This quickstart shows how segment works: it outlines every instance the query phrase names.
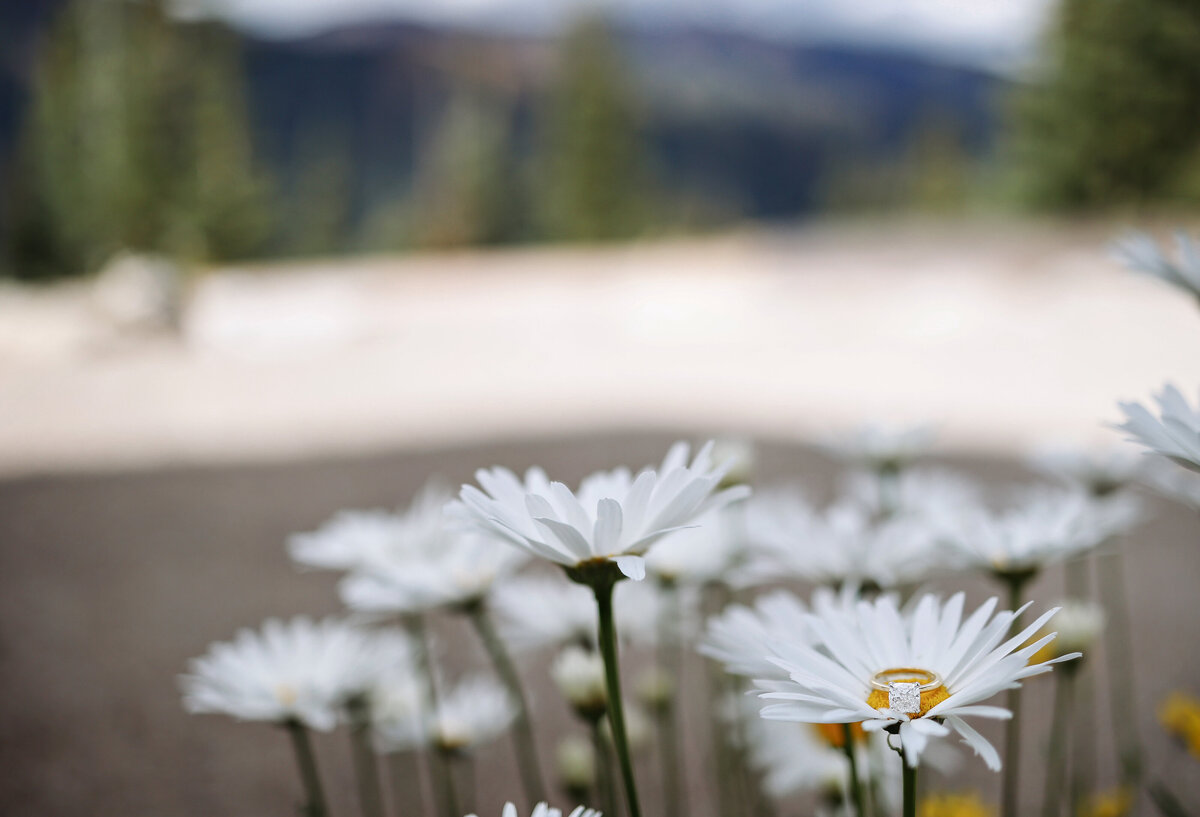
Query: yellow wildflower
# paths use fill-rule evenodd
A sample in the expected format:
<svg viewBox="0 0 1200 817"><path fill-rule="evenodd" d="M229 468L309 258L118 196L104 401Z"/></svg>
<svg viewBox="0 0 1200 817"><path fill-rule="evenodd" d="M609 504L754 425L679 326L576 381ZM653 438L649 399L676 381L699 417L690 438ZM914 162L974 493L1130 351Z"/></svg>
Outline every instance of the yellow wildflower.
<svg viewBox="0 0 1200 817"><path fill-rule="evenodd" d="M1119 787L1114 789L1095 793L1082 804L1078 811L1078 817L1125 817L1132 805L1133 799L1129 788Z"/></svg>
<svg viewBox="0 0 1200 817"><path fill-rule="evenodd" d="M1175 691L1160 706L1158 710L1159 721L1167 732L1184 743L1192 755L1200 758L1200 699L1180 691Z"/></svg>
<svg viewBox="0 0 1200 817"><path fill-rule="evenodd" d="M938 794L930 795L922 799L918 808L918 817L992 817L994 810L974 793L963 793L961 794Z"/></svg>

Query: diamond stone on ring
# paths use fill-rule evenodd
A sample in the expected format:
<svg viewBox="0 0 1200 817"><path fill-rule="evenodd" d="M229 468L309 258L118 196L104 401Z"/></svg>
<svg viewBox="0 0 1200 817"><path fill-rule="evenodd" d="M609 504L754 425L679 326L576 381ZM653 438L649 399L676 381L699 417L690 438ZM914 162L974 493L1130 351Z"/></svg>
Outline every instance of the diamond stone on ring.
<svg viewBox="0 0 1200 817"><path fill-rule="evenodd" d="M871 679L872 688L888 691L888 708L896 712L907 714L915 714L921 711L921 692L936 689L942 685L942 680L939 674L931 671L908 667L903 667L878 672Z"/></svg>

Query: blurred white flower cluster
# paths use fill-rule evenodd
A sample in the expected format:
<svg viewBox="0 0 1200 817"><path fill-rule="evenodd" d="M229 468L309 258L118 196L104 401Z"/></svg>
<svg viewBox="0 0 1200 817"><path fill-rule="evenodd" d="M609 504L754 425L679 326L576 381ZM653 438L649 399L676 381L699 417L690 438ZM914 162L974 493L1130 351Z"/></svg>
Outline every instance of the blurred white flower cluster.
<svg viewBox="0 0 1200 817"><path fill-rule="evenodd" d="M847 466L832 496L820 501L814 488L785 482L751 491L746 482L759 472L747 445L674 446L656 469L597 471L573 489L533 467L521 477L504 468L481 469L456 495L432 482L399 511L341 511L314 531L291 536L287 549L299 567L342 572L338 589L347 617L316 622L272 620L195 660L182 682L187 709L282 724L292 730L310 805L321 795L300 731L345 725L380 756L420 755L441 817L461 815L455 765L508 733L519 786L535 817L560 815L544 804L548 755L538 745L557 745L563 791L612 813L622 801L631 817L639 817L632 765L646 744L655 744L667 817L677 817L681 787L783 800L808 797L832 814L861 809L862 791L874 791L880 815L900 803L901 752L908 767L954 768L961 742L997 770L1005 758L970 722L1012 716L994 697L1090 648L1101 628L1104 612L1080 606L1068 608L1069 642L1050 652L1052 608L1017 624L1028 603L1006 610L996 597L970 609L963 593L940 591L966 571L1017 588L1049 566L1105 548L1139 522L1140 508L1126 490L1138 470L1128 454L1039 453L1034 462L1061 481L999 490L952 470L924 465L934 432L925 428L862 431L827 449ZM692 779L696 749L683 736L707 721L712 767L702 780ZM462 665L472 654L454 628L473 628L491 669ZM618 651L641 679L633 699L621 694ZM548 733L554 707L577 716L566 729ZM526 688L558 690L558 702L532 697ZM369 795L362 794L364 817L383 817ZM358 764L360 791L379 783ZM598 817L580 807L570 817Z"/></svg>

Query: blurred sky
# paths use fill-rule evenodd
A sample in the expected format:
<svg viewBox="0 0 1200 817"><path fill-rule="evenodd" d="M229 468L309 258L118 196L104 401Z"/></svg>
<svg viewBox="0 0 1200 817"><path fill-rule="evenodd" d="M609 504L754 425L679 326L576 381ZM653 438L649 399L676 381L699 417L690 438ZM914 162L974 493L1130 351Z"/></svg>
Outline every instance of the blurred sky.
<svg viewBox="0 0 1200 817"><path fill-rule="evenodd" d="M1054 0L992 0L964 3L959 0L699 0L439 0L178 0L181 10L189 16L215 14L257 33L278 36L297 36L343 24L385 19L416 20L528 32L552 31L565 20L583 11L601 9L638 24L699 24L792 39L853 41L918 50L933 56L1002 68L1018 64L1029 56Z"/></svg>

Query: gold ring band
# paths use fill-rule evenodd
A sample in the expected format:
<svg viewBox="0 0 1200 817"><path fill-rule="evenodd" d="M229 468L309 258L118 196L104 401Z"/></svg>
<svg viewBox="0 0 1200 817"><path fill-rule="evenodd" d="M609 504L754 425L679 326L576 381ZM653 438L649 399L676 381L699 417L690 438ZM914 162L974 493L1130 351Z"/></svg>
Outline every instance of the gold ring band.
<svg viewBox="0 0 1200 817"><path fill-rule="evenodd" d="M877 690L888 691L891 683L919 683L920 691L928 691L942 686L943 680L938 673L928 670L910 667L903 667L879 671L871 678L871 686Z"/></svg>

